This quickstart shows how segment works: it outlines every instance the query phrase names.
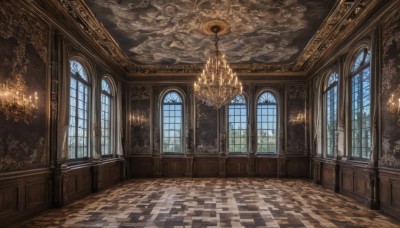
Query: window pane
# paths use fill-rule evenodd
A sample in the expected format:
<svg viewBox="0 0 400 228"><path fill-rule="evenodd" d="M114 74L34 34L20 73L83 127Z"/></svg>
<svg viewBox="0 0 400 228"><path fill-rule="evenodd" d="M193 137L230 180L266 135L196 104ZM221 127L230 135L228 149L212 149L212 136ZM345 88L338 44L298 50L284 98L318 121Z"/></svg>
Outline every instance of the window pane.
<svg viewBox="0 0 400 228"><path fill-rule="evenodd" d="M352 67L352 72L357 72L352 75L351 82L351 157L370 159L371 141L371 136L370 109L371 111L370 102L371 91L370 84L370 73L369 62L370 58L368 52L362 49L356 58Z"/></svg>
<svg viewBox="0 0 400 228"><path fill-rule="evenodd" d="M247 152L247 109L245 97L240 95L234 98L228 105L228 152Z"/></svg>
<svg viewBox="0 0 400 228"><path fill-rule="evenodd" d="M270 92L263 92L259 97L257 101L257 152L261 152L276 153L277 151L277 106L276 97Z"/></svg>
<svg viewBox="0 0 400 228"><path fill-rule="evenodd" d="M163 137L162 141L163 145L162 148L162 152L179 152L179 153L183 152L182 148L182 144L183 116L183 107L182 98L179 93L175 92L176 91L171 91L166 94L163 99L162 110L162 118L163 122L162 127Z"/></svg>
<svg viewBox="0 0 400 228"><path fill-rule="evenodd" d="M70 81L70 106L69 108L70 112L68 136L68 158L72 159L88 157L88 98L89 94L88 91L89 89L86 83L88 79L86 71L82 65L78 62L73 60L70 63L71 76Z"/></svg>
<svg viewBox="0 0 400 228"><path fill-rule="evenodd" d="M336 151L337 145L337 114L338 116L337 109L337 84L334 83L338 80L338 73L332 73L327 80L327 85L328 85L324 94L325 100L325 109L326 107L325 114L326 112L325 119L325 146L326 156L333 156Z"/></svg>

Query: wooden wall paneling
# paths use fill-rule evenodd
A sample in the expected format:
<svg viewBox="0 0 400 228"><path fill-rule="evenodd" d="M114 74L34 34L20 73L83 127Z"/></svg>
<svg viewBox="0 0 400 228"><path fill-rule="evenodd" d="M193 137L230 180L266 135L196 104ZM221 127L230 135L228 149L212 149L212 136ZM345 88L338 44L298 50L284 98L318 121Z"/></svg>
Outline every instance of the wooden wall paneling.
<svg viewBox="0 0 400 228"><path fill-rule="evenodd" d="M130 168L130 176L134 178L146 178L153 177L153 158L151 157L128 157L129 164Z"/></svg>
<svg viewBox="0 0 400 228"><path fill-rule="evenodd" d="M256 176L261 177L277 177L277 171L278 167L277 160L278 159L274 158L256 157Z"/></svg>
<svg viewBox="0 0 400 228"><path fill-rule="evenodd" d="M287 158L286 159L286 169L287 177L294 178L308 178L309 176L309 158L307 157L289 157Z"/></svg>
<svg viewBox="0 0 400 228"><path fill-rule="evenodd" d="M213 157L196 157L194 160L194 167L193 165L194 171L194 176L197 177L218 177L219 175L219 157L215 156Z"/></svg>
<svg viewBox="0 0 400 228"><path fill-rule="evenodd" d="M231 177L243 177L248 176L248 158L246 157L228 157L226 161L226 176Z"/></svg>
<svg viewBox="0 0 400 228"><path fill-rule="evenodd" d="M66 190L63 195L64 197L64 204L66 204L83 197L91 193L92 191L92 168L90 164L84 164L86 165L74 167L67 171L67 186Z"/></svg>
<svg viewBox="0 0 400 228"><path fill-rule="evenodd" d="M396 169L385 168L381 168L379 174L379 193L380 209L384 212L392 216L399 218L400 216L400 170Z"/></svg>
<svg viewBox="0 0 400 228"><path fill-rule="evenodd" d="M165 177L185 177L186 169L186 161L184 157L178 157L170 158L164 157L161 159L162 165L162 176Z"/></svg>
<svg viewBox="0 0 400 228"><path fill-rule="evenodd" d="M51 188L52 184L50 171L46 169L42 169L38 170L33 170L11 173L7 173L5 177L0 175L0 226L6 226L9 224L26 219L51 207L52 201L51 194L52 190Z"/></svg>
<svg viewBox="0 0 400 228"><path fill-rule="evenodd" d="M19 189L18 185L10 185L8 186L2 186L0 189L0 218L4 218L8 215L17 213L19 209L18 205L20 200L19 199Z"/></svg>
<svg viewBox="0 0 400 228"><path fill-rule="evenodd" d="M322 167L322 172L321 185L326 188L331 189L334 181L333 178L334 167L332 165L325 163L323 163L321 167Z"/></svg>
<svg viewBox="0 0 400 228"><path fill-rule="evenodd" d="M354 175L354 193L361 197L366 197L366 186L365 173L359 172L355 172Z"/></svg>

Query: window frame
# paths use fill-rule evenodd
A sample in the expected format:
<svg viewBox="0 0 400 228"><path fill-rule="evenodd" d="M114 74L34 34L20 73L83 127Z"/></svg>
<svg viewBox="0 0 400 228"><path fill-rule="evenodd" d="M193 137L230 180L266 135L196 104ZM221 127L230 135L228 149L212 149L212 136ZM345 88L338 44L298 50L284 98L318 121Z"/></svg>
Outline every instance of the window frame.
<svg viewBox="0 0 400 228"><path fill-rule="evenodd" d="M365 161L370 161L372 154L372 106L373 96L372 79L371 60L372 56L371 51L368 45L364 45L356 49L356 51L352 53L351 57L351 61L349 61L348 70L348 80L347 78L348 86L348 94L347 98L348 104L348 111L347 134L348 132L347 141L348 139L347 148L348 152L347 154L350 158L354 160ZM367 69L369 70L369 97L368 95L369 103L369 139L370 141L368 155L367 157L363 157L362 148L362 135L360 136L359 145L360 151L358 156L354 156L353 147L353 137L352 114L353 102L352 104L353 79L357 76L361 77L359 84L362 84L363 71ZM364 52L364 56L362 61L359 67L353 71L353 66L358 58L362 52ZM359 118L358 125L362 131L362 122L364 118ZM359 90L361 94L360 102L363 102L362 85ZM369 54L369 61L365 62L366 58Z"/></svg>
<svg viewBox="0 0 400 228"><path fill-rule="evenodd" d="M184 94L179 88L169 88L165 90L160 94L160 109L159 115L160 113L160 153L164 155L180 155L185 154L184 134L185 130L185 114L186 104L185 106L186 100ZM181 151L179 152L173 151L175 152L165 152L163 148L164 148L164 100L168 94L173 92L177 93L180 97L182 101L181 104L181 129L180 134L181 132L180 139L181 147Z"/></svg>
<svg viewBox="0 0 400 228"><path fill-rule="evenodd" d="M261 90L256 94L254 102L254 113L253 118L254 116L254 135L255 139L254 144L254 150L257 155L269 155L276 156L280 154L280 141L279 143L280 136L279 138L280 130L280 123L281 119L280 115L281 111L280 104L280 98L279 93L275 90L270 88L266 88ZM276 119L275 129L276 135L276 141L275 152L264 152L258 151L258 110L259 102L258 102L260 98L264 93L269 93L273 95L275 99L276 113L275 115Z"/></svg>
<svg viewBox="0 0 400 228"><path fill-rule="evenodd" d="M247 94L245 94L244 92L240 95L238 95L231 101L226 105L226 136L227 134L226 141L226 150L229 155L244 155L249 153L250 146L249 141L249 102ZM230 134L229 127L229 116L230 118L229 112L231 104L232 105L244 105L246 110L246 124L246 136L245 140L246 144L246 151L237 152L233 152L229 151L230 144L229 143ZM230 103L238 96L242 96L244 100L245 103L243 104L238 104Z"/></svg>
<svg viewBox="0 0 400 228"><path fill-rule="evenodd" d="M332 158L336 156L337 155L338 141L338 128L339 106L339 84L340 76L337 70L336 69L329 70L325 77L322 90L322 101L323 105L322 118L322 127L323 153L324 157L328 158ZM327 98L328 93L333 89L336 89L336 126L334 130L334 134L335 145L333 148L333 154L328 154L327 125L328 118L327 114L328 108L327 103ZM332 83L328 85L329 81L330 78L335 75L336 73L337 79L337 80Z"/></svg>
<svg viewBox="0 0 400 228"><path fill-rule="evenodd" d="M91 85L91 78L89 70L89 65L84 59L77 57L73 57L68 60L69 77L68 83L69 81L68 93L69 97L68 98L68 136L67 141L68 149L67 160L75 162L76 161L84 161L88 160L91 156L91 144L90 139L91 133L91 125L90 121L91 117L91 94L92 90ZM70 122L71 116L71 85L72 87L71 79L74 79L76 82L76 87L75 101L76 105L75 110L76 115L75 116L75 142L78 142L78 135L77 133L79 128L77 126L79 117L78 114L78 96L76 96L78 93L79 82L83 84L87 90L86 98L87 100L86 105L87 103L86 110L87 115L86 124L86 139L87 143L86 148L87 154L81 157L78 157L78 145L79 144L75 143L74 155L74 159L70 157L70 146L69 142L71 137L69 134L71 126ZM74 61L81 65L82 68L86 74L87 80L81 77L77 76L77 74L72 74L71 70L71 62Z"/></svg>
<svg viewBox="0 0 400 228"><path fill-rule="evenodd" d="M106 75L101 78L100 83L101 84L100 89L100 128L101 132L100 141L100 150L102 158L113 157L116 153L114 146L114 141L115 137L114 134L115 116L114 112L115 106L115 88L113 79L110 76ZM108 136L109 142L109 146L110 153L108 154L104 154L103 147L103 142L104 138L102 133L103 131L103 122L102 115L103 109L102 96L106 96L109 100L110 101L109 106L109 138ZM110 89L110 92L106 91L103 90L103 81L105 81L108 85Z"/></svg>

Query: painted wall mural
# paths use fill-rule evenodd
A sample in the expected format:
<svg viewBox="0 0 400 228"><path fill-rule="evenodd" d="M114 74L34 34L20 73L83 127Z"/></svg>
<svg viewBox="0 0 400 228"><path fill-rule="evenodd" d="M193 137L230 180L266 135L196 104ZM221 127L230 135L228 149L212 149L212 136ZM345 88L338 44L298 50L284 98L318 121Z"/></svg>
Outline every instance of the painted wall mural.
<svg viewBox="0 0 400 228"><path fill-rule="evenodd" d="M1 1L0 7L0 84L15 77L16 73L21 74L27 87L27 93L32 94L37 91L39 99L37 118L33 118L28 124L22 121L7 120L0 112L0 172L4 172L46 167L48 163L48 148L46 136L47 129L46 106L47 93L46 86L47 82L46 69L47 56L48 36L49 28L42 22L32 17L26 12L20 9L15 8L12 1Z"/></svg>
<svg viewBox="0 0 400 228"><path fill-rule="evenodd" d="M288 86L287 89L287 133L286 154L303 154L307 153L306 148L305 115L305 103L306 99L307 91L306 87L301 85L294 86Z"/></svg>
<svg viewBox="0 0 400 228"><path fill-rule="evenodd" d="M382 98L381 102L382 106L382 152L380 155L379 165L389 167L400 168L400 113L397 113L397 105L400 105L397 101L400 99L400 19L400 10L395 16L387 20L383 25L383 73L381 78L382 86ZM387 102L392 98L392 94L395 99L395 107L390 110L390 107Z"/></svg>
<svg viewBox="0 0 400 228"><path fill-rule="evenodd" d="M217 110L214 109L206 105L199 101L197 101L196 104L196 146L195 153L202 154L213 154L218 153L218 127Z"/></svg>
<svg viewBox="0 0 400 228"><path fill-rule="evenodd" d="M134 154L150 154L150 124L151 102L151 87L134 87L130 89L130 109L129 118L130 140L129 153Z"/></svg>
<svg viewBox="0 0 400 228"><path fill-rule="evenodd" d="M327 16L333 5L334 1L328 0L284 0L280 1L264 0L219 0L215 1L207 0L198 0L194 1L184 0L120 0L95 0L85 2L118 43L121 48L135 64L194 64L203 63L207 55L214 46L214 38L203 31L203 25L212 20L221 20L229 24L228 32L220 38L220 49L224 52L231 63L291 63L296 59Z"/></svg>

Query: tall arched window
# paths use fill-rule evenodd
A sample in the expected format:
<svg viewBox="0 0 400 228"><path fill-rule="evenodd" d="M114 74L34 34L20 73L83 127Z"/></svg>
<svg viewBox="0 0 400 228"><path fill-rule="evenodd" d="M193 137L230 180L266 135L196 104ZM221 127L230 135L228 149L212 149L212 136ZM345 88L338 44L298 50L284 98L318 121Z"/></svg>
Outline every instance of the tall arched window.
<svg viewBox="0 0 400 228"><path fill-rule="evenodd" d="M337 147L337 130L338 102L338 73L334 72L327 77L327 80L325 81L324 92L323 90L324 96L324 105L325 111L323 116L324 122L324 130L325 132L324 137L326 157L333 157Z"/></svg>
<svg viewBox="0 0 400 228"><path fill-rule="evenodd" d="M81 63L75 60L70 60L70 96L69 121L68 144L68 149L69 151L68 158L71 159L85 158L89 157L88 150L89 150L88 141L88 128L89 120L88 122L89 112L89 78L86 70Z"/></svg>
<svg viewBox="0 0 400 228"><path fill-rule="evenodd" d="M370 103L371 99L371 91L370 60L370 52L365 48L358 52L352 62L350 72L351 88L350 86L351 102L350 110L351 114L351 156L355 158L368 159L370 158L371 146L371 121L370 117L371 107Z"/></svg>
<svg viewBox="0 0 400 228"><path fill-rule="evenodd" d="M272 92L268 91L261 93L257 100L257 152L262 153L277 153L277 141L278 135L277 128L278 124L277 105L277 100L275 96Z"/></svg>
<svg viewBox="0 0 400 228"><path fill-rule="evenodd" d="M228 152L247 152L248 148L247 143L247 107L245 97L241 95L237 95L228 105Z"/></svg>
<svg viewBox="0 0 400 228"><path fill-rule="evenodd" d="M183 151L183 100L181 95L176 91L170 91L163 97L162 102L162 153L182 153Z"/></svg>
<svg viewBox="0 0 400 228"><path fill-rule="evenodd" d="M101 154L104 155L110 155L112 154L111 149L112 137L111 139L112 116L113 94L112 88L111 84L108 79L103 78L101 82L101 100L100 98L101 106Z"/></svg>

